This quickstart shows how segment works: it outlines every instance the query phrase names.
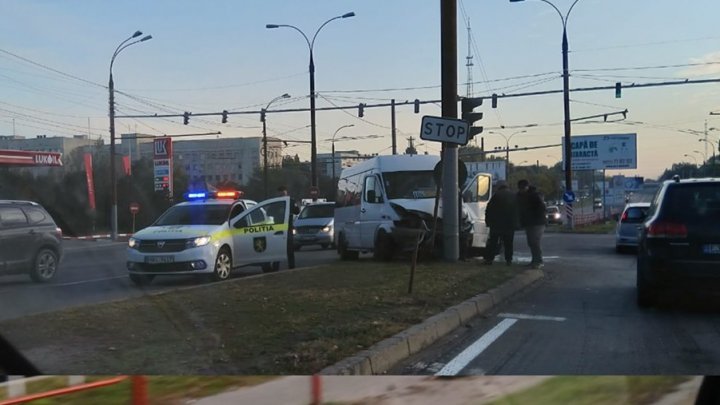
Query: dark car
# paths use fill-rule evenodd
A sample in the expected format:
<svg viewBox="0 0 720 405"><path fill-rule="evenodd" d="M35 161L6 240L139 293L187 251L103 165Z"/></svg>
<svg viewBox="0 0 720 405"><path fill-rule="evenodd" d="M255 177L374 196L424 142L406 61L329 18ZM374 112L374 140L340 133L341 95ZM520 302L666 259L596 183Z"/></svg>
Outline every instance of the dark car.
<svg viewBox="0 0 720 405"><path fill-rule="evenodd" d="M677 178L665 182L655 196L648 211L647 218L640 229L638 245L637 274L637 301L640 306L649 306L664 294L672 292L688 292L694 295L705 293L716 296L720 291L720 179L695 179L681 180Z"/></svg>
<svg viewBox="0 0 720 405"><path fill-rule="evenodd" d="M35 282L46 282L51 280L56 274L63 253L62 244L62 233L46 210L38 204L30 201L22 201L0 200L0 274L28 274Z"/></svg>

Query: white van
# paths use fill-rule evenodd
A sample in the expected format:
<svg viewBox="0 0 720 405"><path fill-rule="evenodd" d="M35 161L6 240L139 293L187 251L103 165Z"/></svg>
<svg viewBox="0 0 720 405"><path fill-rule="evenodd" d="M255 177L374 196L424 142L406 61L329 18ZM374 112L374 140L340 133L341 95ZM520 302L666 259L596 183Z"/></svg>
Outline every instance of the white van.
<svg viewBox="0 0 720 405"><path fill-rule="evenodd" d="M417 233L406 231L410 228L432 230L436 187L432 170L440 160L439 156L425 155L392 155L374 157L342 171L337 187L334 236L338 252L343 259L355 259L360 252L373 252L376 258L388 260L397 252L411 250L416 242ZM491 194L492 174L480 173L469 179L462 190L462 218L460 224L461 249L468 255L479 255L485 247L489 232L484 220L486 206ZM442 241L442 211L441 206L438 210L438 231L435 238L436 246ZM423 243L428 243L432 232L425 232Z"/></svg>

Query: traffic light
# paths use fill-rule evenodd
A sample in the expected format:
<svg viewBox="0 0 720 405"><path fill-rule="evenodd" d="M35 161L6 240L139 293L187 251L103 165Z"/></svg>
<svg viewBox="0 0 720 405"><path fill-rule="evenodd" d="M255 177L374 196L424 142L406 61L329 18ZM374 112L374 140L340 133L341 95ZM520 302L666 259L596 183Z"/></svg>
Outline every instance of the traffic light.
<svg viewBox="0 0 720 405"><path fill-rule="evenodd" d="M228 116L228 112L227 110L223 110L222 115L222 122L223 124L227 123Z"/></svg>
<svg viewBox="0 0 720 405"><path fill-rule="evenodd" d="M419 99L415 99L414 104L414 113L416 113L416 114L420 112L420 101Z"/></svg>
<svg viewBox="0 0 720 405"><path fill-rule="evenodd" d="M473 109L478 106L482 105L483 99L481 98L463 98L461 102L462 120L466 121L470 127L469 132L469 139L472 139L474 136L483 132L483 126L475 127L473 125L473 123L483 118L483 112L473 112Z"/></svg>
<svg viewBox="0 0 720 405"><path fill-rule="evenodd" d="M360 117L364 117L364 109L365 105L361 103L360 103L358 107L358 116Z"/></svg>
<svg viewBox="0 0 720 405"><path fill-rule="evenodd" d="M188 125L189 123L189 119L190 113L188 112L184 112L183 117L183 123L184 125Z"/></svg>
<svg viewBox="0 0 720 405"><path fill-rule="evenodd" d="M621 93L622 87L621 82L616 82L615 87L615 98L621 98Z"/></svg>
<svg viewBox="0 0 720 405"><path fill-rule="evenodd" d="M491 99L491 106L493 109L497 108L497 101L498 97L497 94L492 94Z"/></svg>

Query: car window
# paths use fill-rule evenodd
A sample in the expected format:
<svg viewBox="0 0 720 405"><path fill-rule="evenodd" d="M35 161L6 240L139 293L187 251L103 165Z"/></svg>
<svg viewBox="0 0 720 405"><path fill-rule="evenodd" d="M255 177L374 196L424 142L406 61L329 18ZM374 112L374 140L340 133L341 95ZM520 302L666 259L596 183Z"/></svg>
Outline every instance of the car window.
<svg viewBox="0 0 720 405"><path fill-rule="evenodd" d="M20 208L12 207L0 207L0 224L4 227L16 227L23 226L28 224L28 220L26 216Z"/></svg>
<svg viewBox="0 0 720 405"><path fill-rule="evenodd" d="M34 207L28 207L24 209L25 213L28 218L30 224L53 224L52 220L49 216L44 210Z"/></svg>
<svg viewBox="0 0 720 405"><path fill-rule="evenodd" d="M172 207L167 211L156 221L155 226L184 225L217 225L221 224L227 220L230 206L222 204L205 204L201 205L180 205Z"/></svg>
<svg viewBox="0 0 720 405"><path fill-rule="evenodd" d="M649 207L629 207L626 211L622 218L622 222L629 223L637 223L641 222L646 218L648 211Z"/></svg>
<svg viewBox="0 0 720 405"><path fill-rule="evenodd" d="M236 204L232 209L231 213L230 214L230 219L231 219L235 218L245 210L244 206L241 204Z"/></svg>
<svg viewBox="0 0 720 405"><path fill-rule="evenodd" d="M670 186L666 192L661 208L663 217L673 220L697 222L702 221L715 221L720 220L720 182L718 183L676 184Z"/></svg>
<svg viewBox="0 0 720 405"><path fill-rule="evenodd" d="M266 207L270 208L271 205L253 207L248 213L248 214L236 222L234 225L235 228L240 228L264 224L268 224L271 215L266 211Z"/></svg>
<svg viewBox="0 0 720 405"><path fill-rule="evenodd" d="M334 205L328 204L320 204L316 205L310 205L305 207L299 214L298 219L317 218L330 218L334 216Z"/></svg>

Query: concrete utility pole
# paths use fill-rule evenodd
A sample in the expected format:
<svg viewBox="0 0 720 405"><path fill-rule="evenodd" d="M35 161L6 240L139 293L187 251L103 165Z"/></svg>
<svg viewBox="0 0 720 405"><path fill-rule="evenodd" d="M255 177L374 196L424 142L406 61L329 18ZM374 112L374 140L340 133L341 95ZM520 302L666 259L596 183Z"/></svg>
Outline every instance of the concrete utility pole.
<svg viewBox="0 0 720 405"><path fill-rule="evenodd" d="M455 262L459 259L459 214L458 169L458 150L457 145L444 142L442 156L442 207L443 229L443 256L446 261ZM441 75L442 117L457 118L457 0L441 0Z"/></svg>

